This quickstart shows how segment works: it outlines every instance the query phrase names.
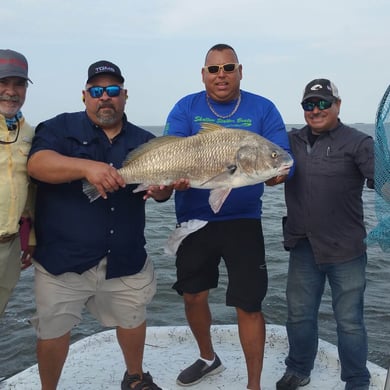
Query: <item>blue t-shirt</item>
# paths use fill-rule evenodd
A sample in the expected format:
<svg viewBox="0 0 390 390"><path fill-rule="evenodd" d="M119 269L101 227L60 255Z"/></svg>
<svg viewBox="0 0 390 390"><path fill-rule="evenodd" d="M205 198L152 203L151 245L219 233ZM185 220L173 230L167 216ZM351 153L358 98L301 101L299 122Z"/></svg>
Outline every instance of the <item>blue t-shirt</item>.
<svg viewBox="0 0 390 390"><path fill-rule="evenodd" d="M37 196L35 214L35 224L37 243L34 258L49 272L56 275L66 272L74 272L81 273L98 264L103 257L107 256L107 278L111 278L134 274L141 270L146 259L144 231L145 223L145 203L142 192L135 195L132 191L136 185L130 185L113 193L109 193L107 200L100 198L91 203L82 190L82 180L77 180L69 183L51 184L37 181ZM129 152L154 137L152 134L130 123L124 118L121 132L111 144L102 129L91 122L85 112L62 114L38 125L29 156L41 150L52 150L66 156L106 162L119 169Z"/></svg>
<svg viewBox="0 0 390 390"><path fill-rule="evenodd" d="M206 98L206 91L195 93L187 96L178 101L168 116L164 134L182 136L184 137L194 135L200 130L201 124L205 122L218 124L225 127L249 130L261 135L290 153L289 143L285 125L279 112L273 103L264 97L241 90L241 102L236 112L230 117L226 119L219 118L209 109ZM215 214L210 207L208 201L210 190L198 189L191 188L186 191L175 191L175 201L176 215L179 223L194 219L210 221L217 221L243 218L260 219L262 203L261 199L264 189L264 183L232 189L219 212ZM237 100L227 103L220 103L210 99L212 106L219 115L226 116L234 110Z"/></svg>

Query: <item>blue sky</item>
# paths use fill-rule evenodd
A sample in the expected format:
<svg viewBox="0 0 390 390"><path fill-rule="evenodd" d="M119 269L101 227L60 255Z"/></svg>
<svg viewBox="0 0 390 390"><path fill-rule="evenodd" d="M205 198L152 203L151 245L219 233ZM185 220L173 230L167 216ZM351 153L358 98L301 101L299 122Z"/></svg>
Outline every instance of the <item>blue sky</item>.
<svg viewBox="0 0 390 390"><path fill-rule="evenodd" d="M286 123L304 123L300 103L304 86L312 79L320 77L329 78L338 86L342 101L340 118L347 123L364 122L373 124L379 102L390 81L390 31L389 26L390 4L389 0L271 0L199 0L195 1L177 0L66 0L13 0L1 2L0 9L2 22L1 47L21 51L28 59L30 68L29 75L34 83L29 86L27 98L23 111L30 123L34 125L59 113L83 110L80 91L84 88L88 66L97 60L106 59L116 63L124 74L129 95L126 111L130 120L137 125L163 125L169 111L175 102L184 95L203 89L200 72L207 50L216 43L228 43L235 48L243 67L242 88L269 98L277 105Z"/></svg>

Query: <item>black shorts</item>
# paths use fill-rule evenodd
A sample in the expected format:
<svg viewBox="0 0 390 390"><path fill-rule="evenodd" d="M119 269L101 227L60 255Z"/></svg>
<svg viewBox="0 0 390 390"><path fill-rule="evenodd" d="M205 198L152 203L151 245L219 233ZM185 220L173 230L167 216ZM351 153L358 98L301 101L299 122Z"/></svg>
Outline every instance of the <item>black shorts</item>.
<svg viewBox="0 0 390 390"><path fill-rule="evenodd" d="M177 275L177 281L173 287L180 295L184 293L196 293L218 287L219 271L218 267L222 258L224 259L228 275L228 282L226 296L226 302L228 306L238 307L248 312L261 311L261 305L267 291L268 279L265 258L264 242L261 221L254 219L239 219L226 221L210 222L202 228L186 237L178 248L176 261Z"/></svg>

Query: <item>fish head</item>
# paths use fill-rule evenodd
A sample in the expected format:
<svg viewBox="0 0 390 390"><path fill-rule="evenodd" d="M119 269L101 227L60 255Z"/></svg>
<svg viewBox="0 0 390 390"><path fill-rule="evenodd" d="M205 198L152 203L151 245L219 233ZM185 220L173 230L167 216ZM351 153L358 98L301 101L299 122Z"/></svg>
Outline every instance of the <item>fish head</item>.
<svg viewBox="0 0 390 390"><path fill-rule="evenodd" d="M247 179L253 182L262 182L272 177L284 175L288 174L289 170L293 164L293 160L289 153L277 145L262 137L254 142L242 145L237 152L236 158L237 158L236 162L239 172L247 177Z"/></svg>

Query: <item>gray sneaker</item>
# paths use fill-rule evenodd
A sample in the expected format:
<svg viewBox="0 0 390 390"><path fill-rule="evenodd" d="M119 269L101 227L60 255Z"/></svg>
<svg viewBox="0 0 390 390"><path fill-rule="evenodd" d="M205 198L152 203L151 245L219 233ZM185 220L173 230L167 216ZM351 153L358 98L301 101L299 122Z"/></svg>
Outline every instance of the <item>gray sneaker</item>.
<svg viewBox="0 0 390 390"><path fill-rule="evenodd" d="M299 388L297 387L301 387L307 385L310 381L310 377L306 377L302 378L290 373L285 373L281 379L276 383L276 389L279 390L295 390Z"/></svg>
<svg viewBox="0 0 390 390"><path fill-rule="evenodd" d="M195 384L201 381L205 377L217 374L221 372L225 369L217 355L215 355L215 359L214 363L209 367L203 360L199 359L194 363L190 366L183 370L179 375L176 381L178 385L185 386L190 386Z"/></svg>

